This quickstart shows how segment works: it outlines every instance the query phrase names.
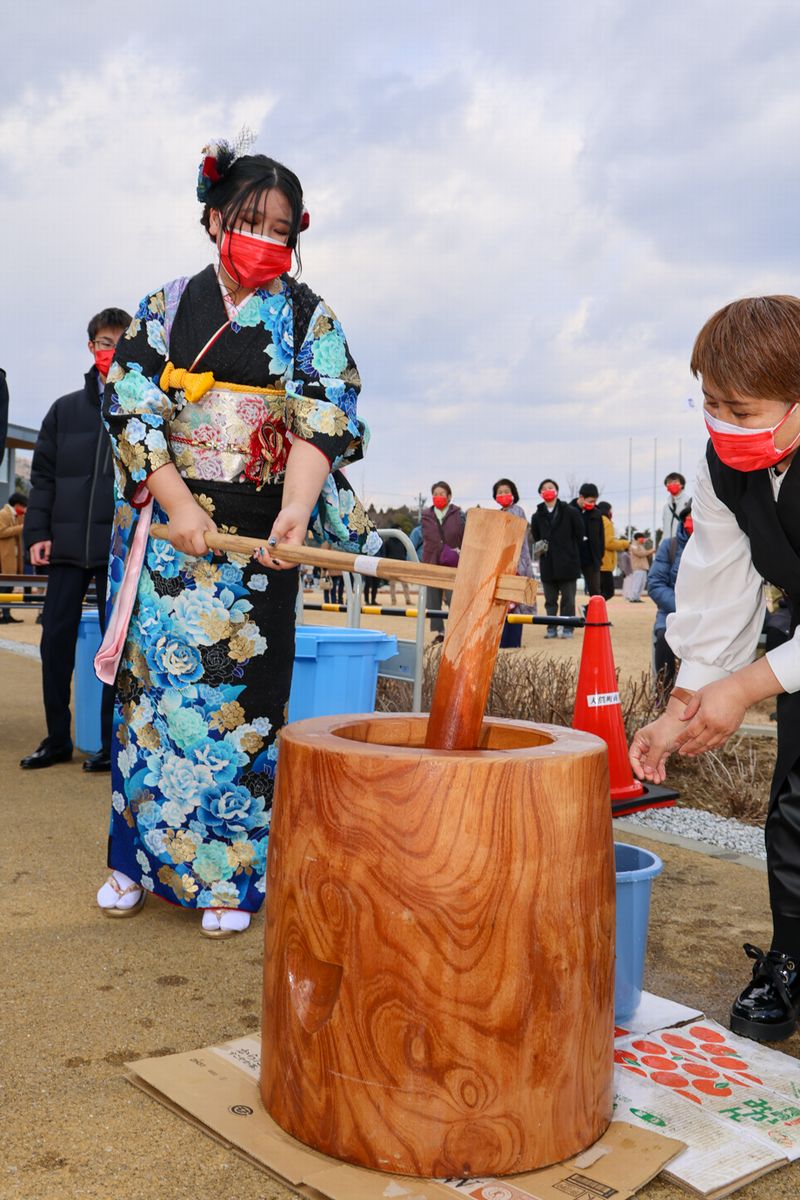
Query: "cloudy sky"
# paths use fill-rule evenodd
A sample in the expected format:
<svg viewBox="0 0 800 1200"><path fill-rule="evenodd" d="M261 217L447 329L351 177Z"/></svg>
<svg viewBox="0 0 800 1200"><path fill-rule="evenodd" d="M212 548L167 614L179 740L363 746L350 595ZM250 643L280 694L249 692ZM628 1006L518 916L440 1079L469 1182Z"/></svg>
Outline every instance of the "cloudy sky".
<svg viewBox="0 0 800 1200"><path fill-rule="evenodd" d="M14 422L36 427L57 395L76 388L90 363L84 330L89 316L109 304L133 310L144 293L211 260L193 190L200 147L212 136L232 136L244 122L261 132L256 148L287 162L301 177L313 223L302 242L303 278L338 311L363 376L361 412L373 430L369 457L351 473L356 487L378 505L407 502L443 475L462 504L490 501L492 481L502 474L515 478L529 513L542 475L555 475L563 490L590 478L602 486L620 525L627 519L629 438L633 448L633 522L649 525L653 510L654 439L660 510L665 471L679 467L690 477L704 445L702 418L686 404L701 393L686 368L693 338L710 312L741 295L799 291L800 7L792 0L674 0L668 5L629 0L480 0L298 0L230 6L198 0L119 8L92 0L30 0L3 7L0 25L5 53L0 85L0 209L4 238L0 362L8 371Z"/></svg>

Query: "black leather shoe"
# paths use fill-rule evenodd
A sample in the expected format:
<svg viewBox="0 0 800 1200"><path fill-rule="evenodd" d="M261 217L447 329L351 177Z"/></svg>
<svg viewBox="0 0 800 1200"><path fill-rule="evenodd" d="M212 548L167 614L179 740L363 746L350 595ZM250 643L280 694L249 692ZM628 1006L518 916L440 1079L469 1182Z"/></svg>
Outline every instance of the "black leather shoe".
<svg viewBox="0 0 800 1200"><path fill-rule="evenodd" d="M767 954L750 944L745 944L744 949L748 957L755 960L752 979L733 1004L730 1017L730 1029L736 1034L759 1041L781 1041L792 1035L800 1018L800 971L794 958L772 949Z"/></svg>
<svg viewBox="0 0 800 1200"><path fill-rule="evenodd" d="M109 753L103 750L100 750L82 762L82 769L87 772L107 772L111 770L111 761Z"/></svg>
<svg viewBox="0 0 800 1200"><path fill-rule="evenodd" d="M20 767L27 769L36 769L49 767L55 764L71 761L73 751L71 746L55 749L44 741L33 753L20 760Z"/></svg>

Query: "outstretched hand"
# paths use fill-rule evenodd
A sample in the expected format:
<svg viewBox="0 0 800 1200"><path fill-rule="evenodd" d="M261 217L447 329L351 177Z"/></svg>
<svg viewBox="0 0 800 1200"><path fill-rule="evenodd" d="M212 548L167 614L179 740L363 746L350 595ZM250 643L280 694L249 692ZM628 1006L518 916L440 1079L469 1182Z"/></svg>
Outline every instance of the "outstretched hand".
<svg viewBox="0 0 800 1200"><path fill-rule="evenodd" d="M685 727L681 717L668 708L661 716L641 729L634 735L629 752L629 758L634 775L640 780L660 784L664 782L666 775L666 763L670 755L676 748L680 734L684 731Z"/></svg>

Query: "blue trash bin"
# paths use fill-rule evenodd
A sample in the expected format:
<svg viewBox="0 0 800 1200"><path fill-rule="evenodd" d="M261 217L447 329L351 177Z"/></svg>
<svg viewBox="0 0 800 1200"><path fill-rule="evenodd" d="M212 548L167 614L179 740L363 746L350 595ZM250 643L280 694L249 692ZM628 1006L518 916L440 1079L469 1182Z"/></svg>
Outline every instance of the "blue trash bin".
<svg viewBox="0 0 800 1200"><path fill-rule="evenodd" d="M289 722L307 718L340 713L364 713L374 711L377 682L378 663L397 654L397 640L395 636L374 630L356 628L298 625L296 631L294 666L288 711Z"/></svg>
<svg viewBox="0 0 800 1200"><path fill-rule="evenodd" d="M616 894L616 958L615 981L615 1020L622 1023L634 1014L641 1000L652 881L663 870L663 864L658 856L640 847L615 842Z"/></svg>
<svg viewBox="0 0 800 1200"><path fill-rule="evenodd" d="M73 690L75 721L75 744L81 751L94 754L102 748L101 713L102 685L95 675L93 662L101 641L98 611L84 609L79 625L76 651Z"/></svg>

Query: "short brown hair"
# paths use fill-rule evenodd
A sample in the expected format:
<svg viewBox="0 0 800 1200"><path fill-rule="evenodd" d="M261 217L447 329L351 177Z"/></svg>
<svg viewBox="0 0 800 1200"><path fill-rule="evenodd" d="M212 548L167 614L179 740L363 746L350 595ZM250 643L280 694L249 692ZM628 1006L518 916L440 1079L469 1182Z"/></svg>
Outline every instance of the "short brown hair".
<svg viewBox="0 0 800 1200"><path fill-rule="evenodd" d="M742 299L731 303L717 312L706 322L695 341L690 364L693 375L729 393L791 403L800 398L800 298L786 295Z"/></svg>

